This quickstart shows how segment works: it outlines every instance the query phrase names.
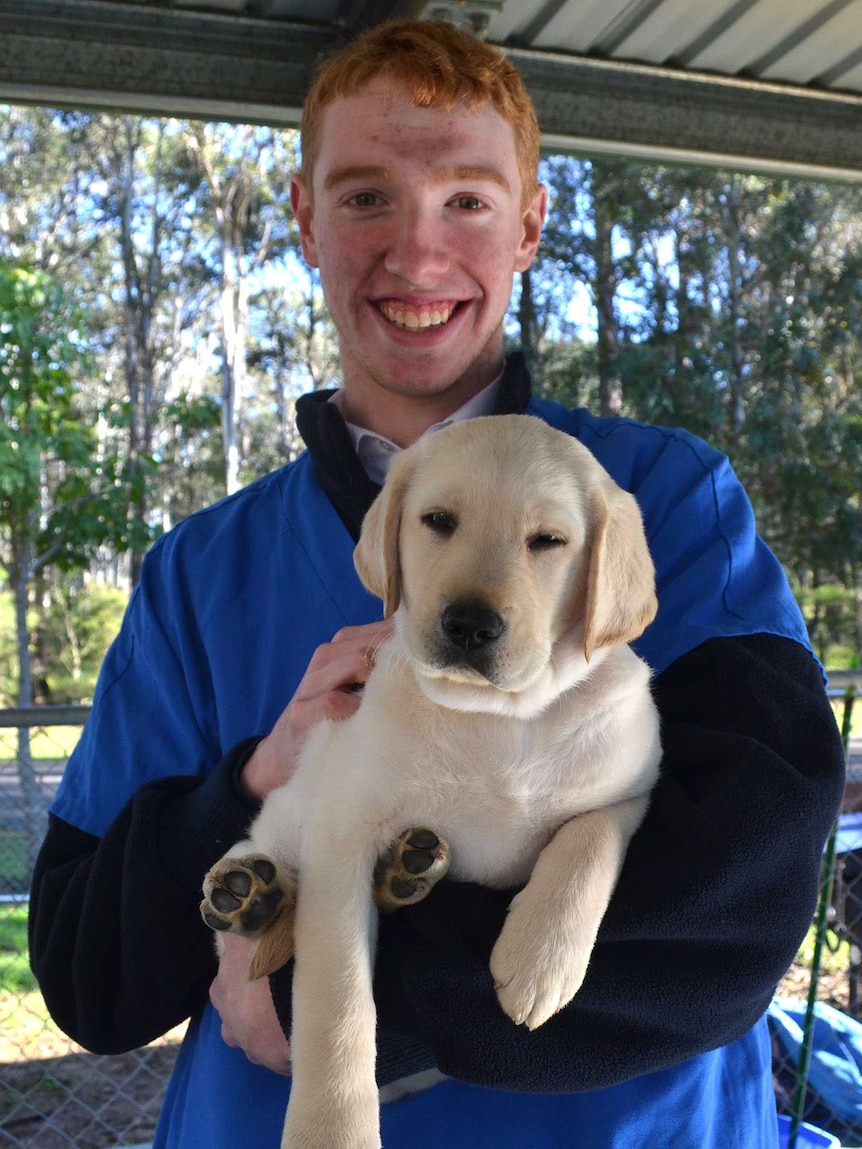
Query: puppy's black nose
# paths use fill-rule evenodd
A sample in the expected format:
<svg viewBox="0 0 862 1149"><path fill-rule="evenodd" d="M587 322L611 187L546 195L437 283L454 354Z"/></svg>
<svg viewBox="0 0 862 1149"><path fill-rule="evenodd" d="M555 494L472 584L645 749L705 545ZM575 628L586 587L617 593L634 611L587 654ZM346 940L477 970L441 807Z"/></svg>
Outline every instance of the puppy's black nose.
<svg viewBox="0 0 862 1149"><path fill-rule="evenodd" d="M499 639L506 629L505 621L498 613L485 606L466 603L452 603L444 609L441 616L441 627L444 633L452 643L467 652L492 644Z"/></svg>

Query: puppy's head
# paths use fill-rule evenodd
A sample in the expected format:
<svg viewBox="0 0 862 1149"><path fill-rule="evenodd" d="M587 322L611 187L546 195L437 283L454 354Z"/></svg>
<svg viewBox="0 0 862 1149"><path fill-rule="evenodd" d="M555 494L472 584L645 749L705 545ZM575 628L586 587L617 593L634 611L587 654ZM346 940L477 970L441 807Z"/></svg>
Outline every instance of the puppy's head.
<svg viewBox="0 0 862 1149"><path fill-rule="evenodd" d="M425 437L397 457L383 490L366 517L354 560L366 587L383 599L386 617L396 614L399 633L426 689L441 701L458 707L466 698L487 700L487 709L500 709L502 699L535 693L545 706L559 691L559 667L564 643L569 662L573 648L587 662L597 650L637 638L655 614L654 572L635 499L616 485L587 449L569 436L530 416L497 416L466 421ZM486 709L472 702L463 708Z"/></svg>

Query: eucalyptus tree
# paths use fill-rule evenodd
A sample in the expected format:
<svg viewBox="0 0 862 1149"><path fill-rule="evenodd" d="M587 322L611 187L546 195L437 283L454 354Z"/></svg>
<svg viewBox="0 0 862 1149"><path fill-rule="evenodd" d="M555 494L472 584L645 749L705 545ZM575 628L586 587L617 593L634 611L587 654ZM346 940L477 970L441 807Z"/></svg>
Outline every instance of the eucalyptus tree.
<svg viewBox="0 0 862 1149"><path fill-rule="evenodd" d="M240 486L240 449L239 426L246 394L249 339L249 295L267 266L282 256L290 245L289 177L296 164L295 133L247 125L191 123L185 126L184 141L200 172L200 213L198 220L203 237L208 239L204 257L218 278L219 294L217 312L221 346L221 407L226 489L230 494Z"/></svg>
<svg viewBox="0 0 862 1149"><path fill-rule="evenodd" d="M88 228L74 138L68 130L69 115L51 109L0 105L0 258L25 261L30 266L59 274L74 273L88 257L95 239Z"/></svg>
<svg viewBox="0 0 862 1149"><path fill-rule="evenodd" d="M109 261L102 287L106 325L104 345L105 376L119 420L125 428L129 469L139 477L134 513L143 523L152 520L160 497L153 463L163 438L173 432L166 424L179 367L191 354L189 335L206 308L207 277L202 275L196 235L196 173L190 173L178 126L174 122L141 117L104 115L81 117L79 157L90 174L93 217L99 219ZM137 584L142 554L136 551L130 555L130 582Z"/></svg>
<svg viewBox="0 0 862 1149"><path fill-rule="evenodd" d="M551 298L565 305L567 292L575 283L588 293L595 315L595 362L598 381L598 408L601 415L621 414L624 400L620 360L626 325L624 292L636 269L637 238L632 234L632 205L636 197L640 167L627 161L598 157L580 160L565 156L546 157L542 171L551 191L550 209L538 266L552 285Z"/></svg>

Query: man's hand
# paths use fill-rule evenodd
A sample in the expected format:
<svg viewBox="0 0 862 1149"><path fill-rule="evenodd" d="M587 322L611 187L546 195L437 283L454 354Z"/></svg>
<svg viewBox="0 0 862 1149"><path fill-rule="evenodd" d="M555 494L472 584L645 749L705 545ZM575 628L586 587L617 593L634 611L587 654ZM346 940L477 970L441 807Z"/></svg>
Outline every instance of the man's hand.
<svg viewBox="0 0 862 1149"><path fill-rule="evenodd" d="M222 1021L221 1035L227 1045L241 1049L252 1063L263 1066L279 1074L288 1075L291 1069L289 1045L276 1015L271 996L268 978L264 977L254 981L249 981L249 968L257 943L234 934L224 933L224 952L220 959L218 973L210 988L209 996Z"/></svg>
<svg viewBox="0 0 862 1149"><path fill-rule="evenodd" d="M392 624L379 622L341 629L331 641L317 648L291 701L279 718L271 733L259 743L242 772L242 782L253 797L262 798L273 789L287 782L296 769L299 751L311 728L323 719L342 720L350 716L358 709L361 699L356 690L366 682L372 668L376 651L392 634Z"/></svg>

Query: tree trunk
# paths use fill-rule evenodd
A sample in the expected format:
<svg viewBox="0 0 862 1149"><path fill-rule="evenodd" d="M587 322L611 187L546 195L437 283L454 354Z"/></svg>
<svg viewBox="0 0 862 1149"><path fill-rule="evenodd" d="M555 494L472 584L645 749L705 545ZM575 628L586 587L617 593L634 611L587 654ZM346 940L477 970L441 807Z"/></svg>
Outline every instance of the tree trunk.
<svg viewBox="0 0 862 1149"><path fill-rule="evenodd" d="M237 414L241 391L239 333L237 319L237 300L238 276L233 253L226 236L223 236L222 255L222 284L220 304L223 339L223 361L222 372L221 409L226 491L229 496L239 489L239 450L237 440Z"/></svg>
<svg viewBox="0 0 862 1149"><path fill-rule="evenodd" d="M597 345L600 415L605 416L619 416L622 409L622 382L619 372L619 336L615 305L617 278L612 249L612 236L614 221L606 214L604 205L599 196L594 195L595 224L596 228L596 279Z"/></svg>
<svg viewBox="0 0 862 1149"><path fill-rule="evenodd" d="M532 291L531 273L529 267L521 273L521 291L518 312L521 345L529 370L534 373L538 364L539 346L539 338L538 323Z"/></svg>
<svg viewBox="0 0 862 1149"><path fill-rule="evenodd" d="M734 439L742 432L746 416L744 398L744 364L740 338L739 326L742 286L742 279L739 255L742 238L740 216L740 187L734 180L727 189L725 220L728 260L728 346L730 357L728 408L728 423L731 434Z"/></svg>
<svg viewBox="0 0 862 1149"><path fill-rule="evenodd" d="M45 821L44 806L31 750L30 728L22 725L18 730L17 772L22 799L22 821L27 853L28 880L32 873L44 833ZM30 708L33 704L32 670L27 616L29 601L29 563L25 554L19 561L13 585L15 607L18 672L19 677L17 703L20 708Z"/></svg>

